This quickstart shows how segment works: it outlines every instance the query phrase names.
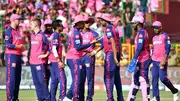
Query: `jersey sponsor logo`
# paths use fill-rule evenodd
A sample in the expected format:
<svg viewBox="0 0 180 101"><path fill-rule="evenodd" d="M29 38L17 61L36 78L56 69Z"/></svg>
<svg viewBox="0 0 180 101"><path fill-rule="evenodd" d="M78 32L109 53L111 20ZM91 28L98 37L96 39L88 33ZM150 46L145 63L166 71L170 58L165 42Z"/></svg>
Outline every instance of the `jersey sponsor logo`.
<svg viewBox="0 0 180 101"><path fill-rule="evenodd" d="M109 32L110 30L110 28L107 28L106 31Z"/></svg>
<svg viewBox="0 0 180 101"><path fill-rule="evenodd" d="M53 44L58 44L58 40L56 38L54 41L53 39Z"/></svg>
<svg viewBox="0 0 180 101"><path fill-rule="evenodd" d="M36 41L31 41L31 44L38 44L40 42Z"/></svg>
<svg viewBox="0 0 180 101"><path fill-rule="evenodd" d="M8 40L9 38L9 36L5 36L5 40Z"/></svg>
<svg viewBox="0 0 180 101"><path fill-rule="evenodd" d="M112 34L111 32L107 32L107 36L109 37L113 35Z"/></svg>
<svg viewBox="0 0 180 101"><path fill-rule="evenodd" d="M21 40L23 38L20 37L16 37L16 40Z"/></svg>
<svg viewBox="0 0 180 101"><path fill-rule="evenodd" d="M75 38L78 39L79 37L78 33L76 36L75 34Z"/></svg>
<svg viewBox="0 0 180 101"><path fill-rule="evenodd" d="M86 43L90 42L90 40L83 40L84 43Z"/></svg>
<svg viewBox="0 0 180 101"><path fill-rule="evenodd" d="M76 45L77 44L80 44L80 40L75 40Z"/></svg>
<svg viewBox="0 0 180 101"><path fill-rule="evenodd" d="M142 38L144 36L141 34L140 33L139 38Z"/></svg>
<svg viewBox="0 0 180 101"><path fill-rule="evenodd" d="M162 44L162 41L154 41L153 43L154 45L157 44Z"/></svg>
<svg viewBox="0 0 180 101"><path fill-rule="evenodd" d="M143 39L139 39L138 42L139 43L143 43Z"/></svg>

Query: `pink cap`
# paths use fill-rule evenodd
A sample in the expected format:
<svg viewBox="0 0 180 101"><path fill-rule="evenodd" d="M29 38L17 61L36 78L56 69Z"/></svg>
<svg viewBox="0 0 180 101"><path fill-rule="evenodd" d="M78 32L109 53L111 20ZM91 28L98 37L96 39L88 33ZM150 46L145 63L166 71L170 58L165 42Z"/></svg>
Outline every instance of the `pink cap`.
<svg viewBox="0 0 180 101"><path fill-rule="evenodd" d="M162 25L160 21L157 21L153 22L152 26L162 27Z"/></svg>
<svg viewBox="0 0 180 101"><path fill-rule="evenodd" d="M65 12L62 10L58 10L58 14L61 15Z"/></svg>
<svg viewBox="0 0 180 101"><path fill-rule="evenodd" d="M10 21L19 20L23 20L20 15L16 14L12 14L10 18Z"/></svg>
<svg viewBox="0 0 180 101"><path fill-rule="evenodd" d="M144 16L144 13L139 11L134 15L140 16Z"/></svg>
<svg viewBox="0 0 180 101"><path fill-rule="evenodd" d="M79 15L75 16L73 23L74 26L75 24L81 21L85 21L85 19L83 15Z"/></svg>
<svg viewBox="0 0 180 101"><path fill-rule="evenodd" d="M52 20L51 19L47 19L44 21L44 25L48 24L52 24Z"/></svg>
<svg viewBox="0 0 180 101"><path fill-rule="evenodd" d="M105 13L103 14L101 15L103 16L99 17L107 21L114 22L115 20L112 16L111 14Z"/></svg>
<svg viewBox="0 0 180 101"><path fill-rule="evenodd" d="M144 23L144 18L141 16L134 16L132 19L131 23Z"/></svg>
<svg viewBox="0 0 180 101"><path fill-rule="evenodd" d="M115 25L119 24L117 23L122 19L118 18L115 18L115 20L113 24Z"/></svg>
<svg viewBox="0 0 180 101"><path fill-rule="evenodd" d="M90 17L89 16L89 15L85 13L84 16L84 21L87 21L92 24L96 21L92 18Z"/></svg>
<svg viewBox="0 0 180 101"><path fill-rule="evenodd" d="M95 18L100 18L102 15L102 13L98 13L100 12L96 13Z"/></svg>

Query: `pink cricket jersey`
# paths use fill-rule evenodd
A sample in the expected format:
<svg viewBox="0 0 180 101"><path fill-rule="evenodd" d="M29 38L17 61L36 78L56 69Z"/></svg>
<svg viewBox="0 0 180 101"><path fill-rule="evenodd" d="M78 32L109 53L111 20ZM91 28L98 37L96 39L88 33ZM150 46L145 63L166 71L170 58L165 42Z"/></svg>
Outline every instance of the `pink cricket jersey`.
<svg viewBox="0 0 180 101"><path fill-rule="evenodd" d="M34 33L31 33L31 37L30 35L31 39L31 43L30 58L30 64L42 64L46 62L46 59L38 59L38 56L46 53L46 48L48 44L49 46L49 42L45 36L45 34L41 31L35 35Z"/></svg>
<svg viewBox="0 0 180 101"><path fill-rule="evenodd" d="M103 40L104 48L105 53L110 51L114 51L112 49L112 45L110 41L110 38L114 38L116 45L117 52L120 52L120 44L119 33L117 33L116 28L112 25L109 24L106 28L104 32L104 36Z"/></svg>
<svg viewBox="0 0 180 101"><path fill-rule="evenodd" d="M162 61L165 56L169 56L168 55L170 51L170 39L167 34L168 33L162 32L161 34L154 36L152 42L153 40L153 44L152 59L154 61L160 61L158 62Z"/></svg>
<svg viewBox="0 0 180 101"><path fill-rule="evenodd" d="M10 26L6 31L5 34L5 42L6 48L5 53L15 54L18 55L22 55L22 51L20 50L15 49L15 46L18 45L23 44L21 35L19 30L17 29L15 29Z"/></svg>
<svg viewBox="0 0 180 101"><path fill-rule="evenodd" d="M137 48L138 43L140 43L143 39L144 41L143 48L139 55L137 59L139 63L140 62L143 62L149 58L150 56L149 42L147 41L149 41L149 37L147 31L143 29L140 29L137 34L135 38L135 51Z"/></svg>
<svg viewBox="0 0 180 101"><path fill-rule="evenodd" d="M98 37L98 33L95 32L89 29L88 31L84 33L82 31L81 34L83 42L82 43L83 45L88 44L92 41ZM92 52L94 47L96 46L93 45L88 48L84 49L83 50L83 56L88 53Z"/></svg>

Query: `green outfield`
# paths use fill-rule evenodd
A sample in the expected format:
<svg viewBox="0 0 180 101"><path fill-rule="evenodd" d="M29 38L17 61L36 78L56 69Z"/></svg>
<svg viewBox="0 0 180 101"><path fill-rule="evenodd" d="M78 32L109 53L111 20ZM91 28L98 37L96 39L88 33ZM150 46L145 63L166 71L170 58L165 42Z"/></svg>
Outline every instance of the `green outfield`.
<svg viewBox="0 0 180 101"><path fill-rule="evenodd" d="M20 95L19 93L20 99L19 97L20 101L36 101L36 95L35 90L20 90ZM95 91L94 100L95 101L106 101L106 94L105 92L101 90L102 91ZM171 92L167 91L169 92L161 91L161 101L173 101L173 94L172 96ZM6 101L6 97L5 90L0 90L0 101ZM137 100L135 101L142 101L141 93L139 92L137 96ZM129 92L123 92L124 93L124 97L126 100L128 93ZM115 99L116 97L116 91L115 93L114 91ZM115 100L116 101L116 99Z"/></svg>

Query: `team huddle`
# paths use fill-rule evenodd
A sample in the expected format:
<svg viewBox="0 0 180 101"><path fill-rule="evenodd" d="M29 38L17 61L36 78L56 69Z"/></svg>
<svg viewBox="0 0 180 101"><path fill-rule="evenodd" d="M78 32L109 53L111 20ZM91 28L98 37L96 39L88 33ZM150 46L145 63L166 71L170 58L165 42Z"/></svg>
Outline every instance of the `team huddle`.
<svg viewBox="0 0 180 101"><path fill-rule="evenodd" d="M120 75L120 59L123 57L121 53L121 46L119 34L116 27L112 24L114 20L110 13L102 13L97 18L101 20L101 25L103 28L104 35L103 38L100 38L97 32L90 29L90 25L95 22L94 18L90 18L88 14L82 14L78 15L74 18L73 25L70 36L68 36L68 50L66 56L67 65L70 69L72 78L72 83L70 87L67 92L66 85L67 80L64 69L64 59L62 59L62 52L63 46L61 37L61 33L64 28L60 20L56 20L47 22L46 24L52 26L53 30L52 32L48 33L41 31L41 20L37 18L31 19L30 25L31 33L27 34L20 34L18 29L19 21L23 19L17 14L12 14L10 18L11 22L11 26L6 30L5 35L5 42L6 50L5 54L6 62L6 89L7 101L19 101L18 97L19 91L19 87L21 79L21 59L22 53L25 49L24 44L30 43L30 65L32 76L33 82L35 86L38 101L56 101L56 94L59 83L60 85L59 90L60 94L58 100L59 101L93 101L94 89L95 63L95 56L99 51L103 49L105 54L104 65L104 82L106 90L107 96L107 101L114 101L113 90L115 84L117 95L117 101L124 101L122 89L122 85ZM153 44L152 53L150 52L148 32L144 28L144 18L139 15L135 15L131 21L133 29L136 33L135 42L135 54L128 67L127 66L127 71L132 73L133 72L131 89L130 89L127 101L135 101L137 92L141 86L142 92L143 101L150 101L150 90L148 74L149 72L149 66L152 62L152 67L150 68L152 75L152 92L153 98L151 101L160 101L159 88L158 82L160 77L163 84L167 86L170 89L174 96L174 101L178 101L179 96L178 95L179 91L175 88L167 77L167 69L168 65L167 61L170 50L170 39L168 36L168 34L162 31L162 25L160 21L155 21L152 26L153 29L156 34L152 40ZM84 96L85 90L85 84L86 78L88 86L87 97ZM49 79L49 75L51 79L50 84L50 90L48 89ZM101 43L100 47L96 48L95 45L97 43ZM48 72L48 65L50 68L50 72ZM31 38L26 38L29 36Z"/></svg>

